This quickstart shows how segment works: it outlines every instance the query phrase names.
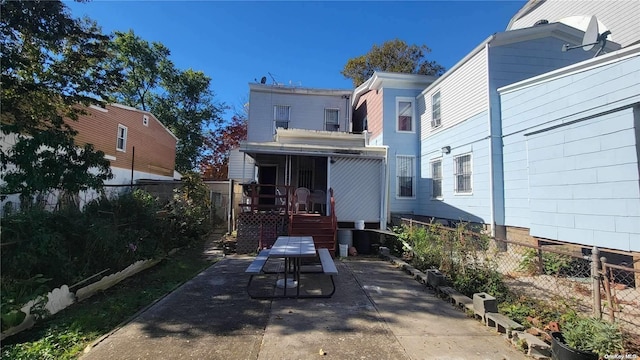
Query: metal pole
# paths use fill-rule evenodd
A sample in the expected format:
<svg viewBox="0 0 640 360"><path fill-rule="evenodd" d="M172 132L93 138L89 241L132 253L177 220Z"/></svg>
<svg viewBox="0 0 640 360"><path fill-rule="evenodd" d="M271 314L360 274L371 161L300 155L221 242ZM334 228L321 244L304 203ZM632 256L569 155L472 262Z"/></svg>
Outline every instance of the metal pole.
<svg viewBox="0 0 640 360"><path fill-rule="evenodd" d="M133 190L133 186L134 170L135 151L135 146L133 146L132 149L131 169L131 178L130 182L131 190Z"/></svg>
<svg viewBox="0 0 640 360"><path fill-rule="evenodd" d="M595 245L592 250L591 264L592 288L594 313L594 317L600 320L602 316L601 307L600 281L599 262L600 262L599 255L599 250Z"/></svg>

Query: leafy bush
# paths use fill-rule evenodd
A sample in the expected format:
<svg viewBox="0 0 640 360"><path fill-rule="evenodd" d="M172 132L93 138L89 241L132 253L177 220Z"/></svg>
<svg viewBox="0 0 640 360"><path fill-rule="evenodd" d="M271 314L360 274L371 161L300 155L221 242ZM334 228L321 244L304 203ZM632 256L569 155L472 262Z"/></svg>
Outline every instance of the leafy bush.
<svg viewBox="0 0 640 360"><path fill-rule="evenodd" d="M489 267L481 266L475 266L468 268L463 272L456 273L452 276L454 288L467 296L472 297L474 293L485 292L495 297L498 303L506 301L510 296L510 292L503 280L503 276L497 271Z"/></svg>
<svg viewBox="0 0 640 360"><path fill-rule="evenodd" d="M184 179L183 186L175 191L173 199L163 207L151 194L141 190L126 192L114 198L101 198L88 203L82 211L72 207L66 207L50 212L34 206L18 213L6 213L3 219L1 238L3 244L1 258L2 284L1 283L3 325L20 321L23 316L14 311L35 297L64 284L72 284L107 269L111 273L121 270L137 260L162 256L173 248L189 245L207 233L211 226L209 219L209 190L197 175L190 174ZM158 217L160 209L166 216Z"/></svg>
<svg viewBox="0 0 640 360"><path fill-rule="evenodd" d="M566 323L562 330L562 334L567 345L573 348L585 351L589 351L597 353L601 358L608 354L615 354L620 353L624 350L622 333L617 325L600 319L590 318L580 318L574 321Z"/></svg>
<svg viewBox="0 0 640 360"><path fill-rule="evenodd" d="M573 258L568 255L546 252L542 252L542 265L543 273L547 275L559 275L567 273L572 268L573 262ZM522 256L522 259L519 265L519 269L530 274L535 274L539 273L540 265L540 258L538 255L538 250L532 248L526 250Z"/></svg>

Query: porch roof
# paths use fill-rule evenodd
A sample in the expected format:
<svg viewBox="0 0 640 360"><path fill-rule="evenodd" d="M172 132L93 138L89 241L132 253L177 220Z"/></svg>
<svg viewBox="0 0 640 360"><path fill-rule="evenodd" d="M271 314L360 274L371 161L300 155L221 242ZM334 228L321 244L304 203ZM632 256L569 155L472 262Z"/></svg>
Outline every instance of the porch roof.
<svg viewBox="0 0 640 360"><path fill-rule="evenodd" d="M385 158L387 153L387 147L383 146L345 147L315 144L294 144L275 142L241 142L239 150L250 155L255 154L297 155L312 156L341 156L371 158Z"/></svg>

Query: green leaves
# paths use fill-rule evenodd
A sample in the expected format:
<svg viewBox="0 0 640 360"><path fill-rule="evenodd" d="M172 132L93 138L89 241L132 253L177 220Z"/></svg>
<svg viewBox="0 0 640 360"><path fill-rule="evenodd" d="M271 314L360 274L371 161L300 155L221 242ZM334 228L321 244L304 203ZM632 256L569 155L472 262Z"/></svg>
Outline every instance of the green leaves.
<svg viewBox="0 0 640 360"><path fill-rule="evenodd" d="M205 129L211 125L216 126L221 123L220 115L226 106L215 102L213 92L210 88L211 79L202 72L189 69L184 71L176 68L169 58L170 52L164 45L155 42L151 43L136 36L132 30L126 33L118 32L111 46L117 63L124 68L126 80L123 86L110 94L110 100L151 112L179 138L176 153L176 170L183 172L195 169L205 144Z"/></svg>
<svg viewBox="0 0 640 360"><path fill-rule="evenodd" d="M72 138L76 133L63 121L63 117L74 119L80 111L78 105L96 104L121 81L120 70L109 61L108 43L109 37L102 34L96 24L86 19L80 20L71 18L65 6L59 1L2 1L3 16L0 25L2 52L1 92L3 109L0 118L4 135L13 134L18 138L15 146L1 151L3 178L6 184L2 189L3 193L20 193L24 199L55 189L70 192L91 188L100 189L103 181L111 176L104 154L96 151L90 145L77 150Z"/></svg>
<svg viewBox="0 0 640 360"><path fill-rule="evenodd" d="M563 328L562 333L565 340L566 344L573 348L585 351L589 351L597 353L601 358L608 354L619 354L624 350L623 343L622 333L617 325L600 319L590 318L580 318L572 322L567 323Z"/></svg>
<svg viewBox="0 0 640 360"><path fill-rule="evenodd" d="M399 39L396 39L385 42L380 46L374 44L368 53L348 60L345 66L341 72L346 78L352 79L355 88L372 76L375 71L382 71L419 74L439 76L444 73L445 68L433 61L424 60L425 55L431 51L426 45L408 45L403 41Z"/></svg>

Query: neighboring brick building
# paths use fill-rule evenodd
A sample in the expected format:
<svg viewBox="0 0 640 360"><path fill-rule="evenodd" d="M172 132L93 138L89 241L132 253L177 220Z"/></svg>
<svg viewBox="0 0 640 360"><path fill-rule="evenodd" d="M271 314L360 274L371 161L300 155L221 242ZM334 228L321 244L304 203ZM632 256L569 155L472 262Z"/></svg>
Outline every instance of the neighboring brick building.
<svg viewBox="0 0 640 360"><path fill-rule="evenodd" d="M107 159L111 161L111 168L115 177L106 184L127 184L131 182L131 170L133 165L133 180L142 179L153 179L170 180L174 178L175 158L177 139L152 113L117 104L111 104L103 108L92 106L86 109L86 115L80 115L77 121L68 121L69 125L77 131L76 141L79 145L87 143L93 144L97 150L103 151Z"/></svg>

